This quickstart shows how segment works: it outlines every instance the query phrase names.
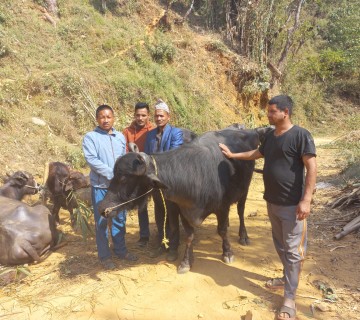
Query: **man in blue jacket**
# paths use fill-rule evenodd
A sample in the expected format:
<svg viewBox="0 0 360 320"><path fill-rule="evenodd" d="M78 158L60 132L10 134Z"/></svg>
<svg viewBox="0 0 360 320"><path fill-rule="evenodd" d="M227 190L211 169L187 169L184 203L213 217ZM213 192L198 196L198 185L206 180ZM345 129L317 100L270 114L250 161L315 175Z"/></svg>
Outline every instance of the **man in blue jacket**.
<svg viewBox="0 0 360 320"><path fill-rule="evenodd" d="M108 220L100 215L98 211L98 204L106 195L110 181L113 177L113 169L116 159L126 153L126 143L123 134L117 131L113 128L114 120L114 113L112 108L107 105L100 105L96 111L96 118L98 125L93 131L89 132L84 136L83 143L83 150L85 158L91 170L90 175L90 179L92 194L92 200L96 230L96 241L99 260L105 269L113 269L116 267L112 259L112 255L109 247L108 234ZM127 250L125 242L125 237L126 211L120 211L117 216L113 218L109 226L113 243L113 250L116 257L130 261L135 261L139 258Z"/></svg>
<svg viewBox="0 0 360 320"><path fill-rule="evenodd" d="M179 217L180 211L178 205L165 199L165 204L167 209L166 226L165 230L169 243L169 249L167 250L162 242L164 238L164 227L165 215L164 204L159 191L155 191L153 194L155 217L158 233L159 247L149 256L156 257L167 251L166 261L175 261L178 256L177 250L179 245ZM183 144L183 134L181 129L174 127L169 124L170 118L170 112L169 108L165 102L159 99L155 106L155 111L154 120L157 126L158 127L148 132L145 144L145 153L150 154L167 151L178 147Z"/></svg>

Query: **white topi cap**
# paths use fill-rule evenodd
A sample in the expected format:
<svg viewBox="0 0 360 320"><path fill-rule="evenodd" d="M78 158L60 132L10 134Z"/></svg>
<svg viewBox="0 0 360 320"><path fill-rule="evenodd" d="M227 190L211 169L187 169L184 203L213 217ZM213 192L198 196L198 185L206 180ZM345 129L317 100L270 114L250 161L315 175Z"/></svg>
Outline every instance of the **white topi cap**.
<svg viewBox="0 0 360 320"><path fill-rule="evenodd" d="M158 99L158 100L155 105L155 110L163 110L167 112L167 113L171 113L170 112L168 105L161 99Z"/></svg>

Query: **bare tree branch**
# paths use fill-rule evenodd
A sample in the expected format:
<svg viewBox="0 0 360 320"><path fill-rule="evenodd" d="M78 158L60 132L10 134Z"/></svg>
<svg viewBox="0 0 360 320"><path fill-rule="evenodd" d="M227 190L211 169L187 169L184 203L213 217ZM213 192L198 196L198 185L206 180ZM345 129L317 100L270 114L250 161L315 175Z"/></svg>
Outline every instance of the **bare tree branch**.
<svg viewBox="0 0 360 320"><path fill-rule="evenodd" d="M298 0L298 2L296 10L294 22L293 26L288 29L287 35L287 39L279 60L277 66L280 71L283 71L284 68L286 63L286 60L289 50L293 43L293 39L295 31L298 29L300 22L300 15L302 6L305 0Z"/></svg>
<svg viewBox="0 0 360 320"><path fill-rule="evenodd" d="M192 0L192 2L189 8L183 18L182 21L183 22L185 21L192 10L194 5L195 0Z"/></svg>

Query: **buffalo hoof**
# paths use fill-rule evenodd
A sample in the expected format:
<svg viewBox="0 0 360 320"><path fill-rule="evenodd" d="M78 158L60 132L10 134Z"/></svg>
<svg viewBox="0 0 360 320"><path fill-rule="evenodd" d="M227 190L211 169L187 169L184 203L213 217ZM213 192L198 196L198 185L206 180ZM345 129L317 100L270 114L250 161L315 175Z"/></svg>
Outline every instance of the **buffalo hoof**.
<svg viewBox="0 0 360 320"><path fill-rule="evenodd" d="M233 262L234 262L235 258L234 255L230 254L232 255L225 255L225 253L222 257L223 262L227 264L229 264Z"/></svg>
<svg viewBox="0 0 360 320"><path fill-rule="evenodd" d="M187 263L183 261L178 267L177 269L177 273L179 274L183 274L189 272L191 268L190 264Z"/></svg>
<svg viewBox="0 0 360 320"><path fill-rule="evenodd" d="M250 245L250 239L248 238L239 238L239 244L245 246Z"/></svg>

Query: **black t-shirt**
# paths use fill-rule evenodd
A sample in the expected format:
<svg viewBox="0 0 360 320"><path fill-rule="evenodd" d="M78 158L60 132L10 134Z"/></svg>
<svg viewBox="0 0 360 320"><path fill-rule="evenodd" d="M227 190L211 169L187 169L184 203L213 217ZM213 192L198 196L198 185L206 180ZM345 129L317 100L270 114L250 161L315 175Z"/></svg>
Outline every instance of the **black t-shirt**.
<svg viewBox="0 0 360 320"><path fill-rule="evenodd" d="M259 150L264 157L264 171L263 176L265 188L264 199L269 202L274 204L286 206L297 205L301 199L304 189L304 165L302 160L302 156L308 154L316 156L316 151L314 141L310 133L305 129L295 125L281 136L274 136L274 130L270 131L266 136L264 142L260 145Z"/></svg>

